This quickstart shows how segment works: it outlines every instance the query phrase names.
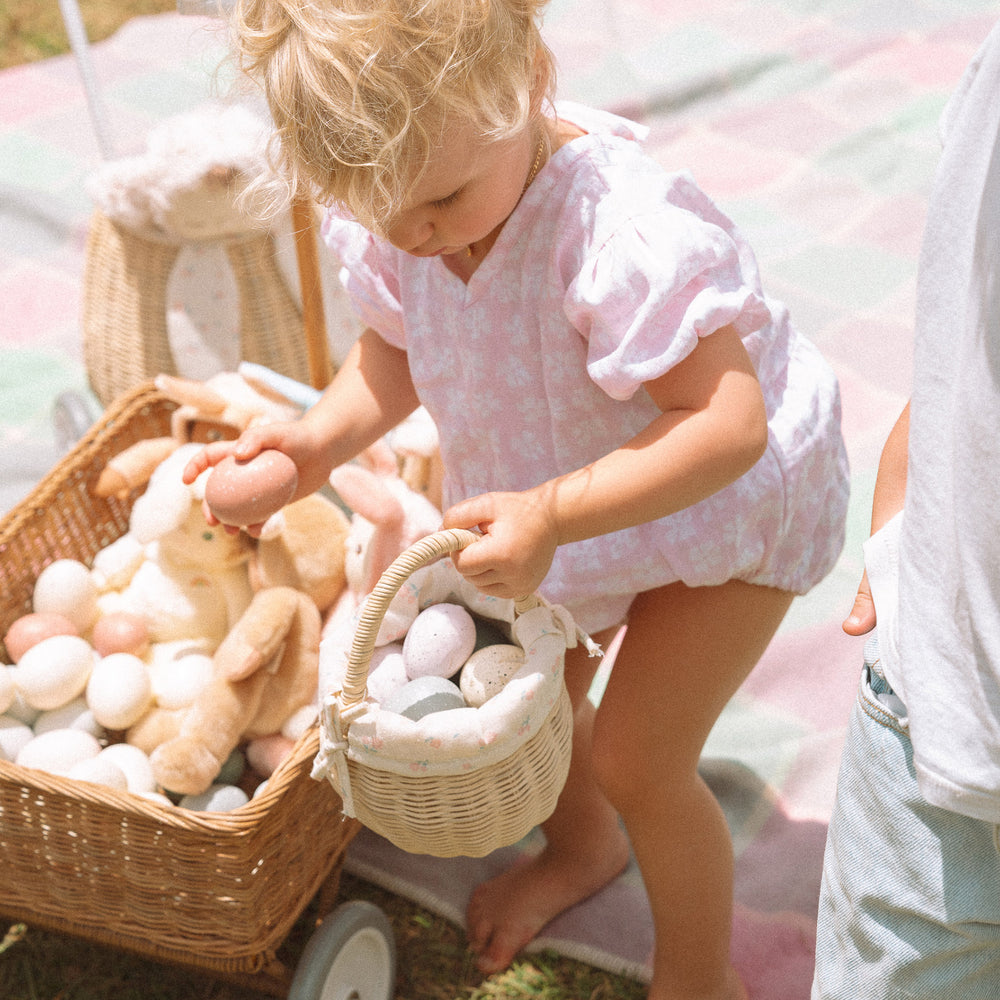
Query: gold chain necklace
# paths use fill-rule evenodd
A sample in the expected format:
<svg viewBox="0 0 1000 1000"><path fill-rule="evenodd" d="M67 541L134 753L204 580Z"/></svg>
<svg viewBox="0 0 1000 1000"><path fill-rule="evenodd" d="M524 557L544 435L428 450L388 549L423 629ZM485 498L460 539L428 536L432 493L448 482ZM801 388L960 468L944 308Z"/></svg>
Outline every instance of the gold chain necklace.
<svg viewBox="0 0 1000 1000"><path fill-rule="evenodd" d="M532 165L522 190L522 196L535 178L541 166L543 157L545 150L545 133L543 129ZM466 246L466 255L469 259L473 256L475 243Z"/></svg>

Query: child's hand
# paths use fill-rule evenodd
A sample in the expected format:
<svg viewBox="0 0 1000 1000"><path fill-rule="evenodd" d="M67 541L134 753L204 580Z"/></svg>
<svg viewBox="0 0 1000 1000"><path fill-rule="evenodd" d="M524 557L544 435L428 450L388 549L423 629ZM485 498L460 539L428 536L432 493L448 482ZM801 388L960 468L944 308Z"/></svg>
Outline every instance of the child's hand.
<svg viewBox="0 0 1000 1000"><path fill-rule="evenodd" d="M202 473L218 464L235 450L237 441L226 440L211 443L207 445L190 459L182 471L182 481L188 485L192 484ZM228 534L236 534L240 529L234 526L224 525L216 518L207 503L203 499L202 509L207 525L214 527L221 525Z"/></svg>
<svg viewBox="0 0 1000 1000"><path fill-rule="evenodd" d="M193 456L187 463L182 471L182 480L187 485L191 485L202 473L216 465L229 455L234 453L238 441L224 440L208 444Z"/></svg>
<svg viewBox="0 0 1000 1000"><path fill-rule="evenodd" d="M876 615L866 572L862 578L851 611L842 624L843 632L853 636L860 636L870 632L876 625Z"/></svg>
<svg viewBox="0 0 1000 1000"><path fill-rule="evenodd" d="M871 533L874 534L904 508L908 466L908 447L910 408L909 401L902 411L887 439L881 455L873 499ZM842 624L843 631L852 636L861 636L871 631L876 626L876 613L866 572L862 576L852 609Z"/></svg>
<svg viewBox="0 0 1000 1000"><path fill-rule="evenodd" d="M483 534L482 539L453 554L452 559L458 571L481 591L492 596L510 599L533 593L539 587L549 570L558 543L550 508L540 490L519 493L488 493L460 502L444 514L443 528L479 529Z"/></svg>
<svg viewBox="0 0 1000 1000"><path fill-rule="evenodd" d="M182 472L183 482L190 484L205 471L216 466L229 456L241 462L248 462L264 451L273 449L287 455L295 465L298 483L288 503L315 491L325 482L330 473L322 449L301 420L260 425L247 430L237 440L213 442L194 455ZM242 526L244 530L253 537L259 537L262 523ZM213 526L221 523L207 505L203 505L207 522ZM225 526L227 531L236 529Z"/></svg>

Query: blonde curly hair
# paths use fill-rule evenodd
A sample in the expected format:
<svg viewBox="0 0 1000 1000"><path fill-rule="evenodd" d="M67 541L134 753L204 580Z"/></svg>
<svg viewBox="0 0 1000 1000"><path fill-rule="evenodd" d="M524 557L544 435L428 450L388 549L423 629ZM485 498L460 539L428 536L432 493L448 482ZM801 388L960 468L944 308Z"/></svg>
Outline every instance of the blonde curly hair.
<svg viewBox="0 0 1000 1000"><path fill-rule="evenodd" d="M263 88L276 128L270 148L272 167L283 180L286 195L306 194L325 204L344 205L361 223L376 231L404 205L407 191L420 176L449 122L472 123L489 141L511 138L534 121L554 89L554 60L541 38L538 25L545 0L238 0L233 13L234 52L240 69Z"/></svg>

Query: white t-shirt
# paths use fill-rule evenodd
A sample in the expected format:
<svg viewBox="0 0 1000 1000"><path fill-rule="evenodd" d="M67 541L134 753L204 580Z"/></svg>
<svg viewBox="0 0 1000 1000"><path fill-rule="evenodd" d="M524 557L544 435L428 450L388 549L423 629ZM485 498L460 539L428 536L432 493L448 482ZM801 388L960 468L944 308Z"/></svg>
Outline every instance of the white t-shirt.
<svg viewBox="0 0 1000 1000"><path fill-rule="evenodd" d="M908 709L917 778L923 795L930 803L989 822L1000 823L1000 141L1000 25L991 34L961 81L944 117L945 146L930 204L919 275L907 493L899 538L898 635L883 644L887 679ZM888 598L875 591L880 636L892 617ZM873 560L873 566L886 559L885 550Z"/></svg>

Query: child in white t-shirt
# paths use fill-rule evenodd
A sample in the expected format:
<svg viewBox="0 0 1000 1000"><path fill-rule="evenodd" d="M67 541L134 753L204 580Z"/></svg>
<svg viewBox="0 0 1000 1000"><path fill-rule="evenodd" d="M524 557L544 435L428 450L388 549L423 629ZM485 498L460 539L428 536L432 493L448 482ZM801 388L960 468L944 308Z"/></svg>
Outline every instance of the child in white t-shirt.
<svg viewBox="0 0 1000 1000"><path fill-rule="evenodd" d="M1000 575L1000 120L1000 31L997 27L983 46L949 105L944 122L945 146L929 208L919 274L913 393L882 454L866 560L866 577L844 629L857 636L870 632L858 701L852 715L827 847L820 904L814 1000L874 1000L919 997L977 1000L1000 996Z"/></svg>

